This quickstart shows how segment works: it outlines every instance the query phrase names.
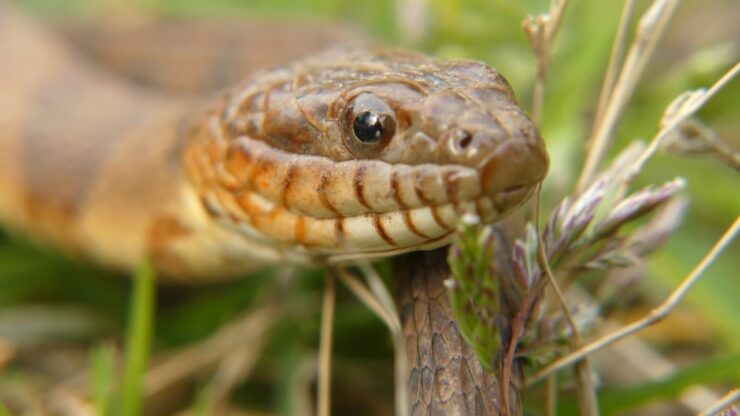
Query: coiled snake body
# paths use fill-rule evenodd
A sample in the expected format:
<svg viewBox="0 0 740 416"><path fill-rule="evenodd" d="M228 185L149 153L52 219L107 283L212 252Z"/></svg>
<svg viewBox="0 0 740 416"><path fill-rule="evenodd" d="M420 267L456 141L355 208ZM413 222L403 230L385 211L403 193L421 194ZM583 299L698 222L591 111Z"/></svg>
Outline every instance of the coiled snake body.
<svg viewBox="0 0 740 416"><path fill-rule="evenodd" d="M175 98L129 85L86 63L0 2L0 203L0 218L4 223L111 267L127 269L150 257L163 276L191 281L237 275L267 264L280 262L328 264L434 248L447 244L460 216L470 211L489 223L522 203L547 172L548 158L537 130L517 104L512 91L502 76L482 63L467 61L444 61L409 52L368 48L352 48L323 53L276 69L256 73L213 104Z"/></svg>

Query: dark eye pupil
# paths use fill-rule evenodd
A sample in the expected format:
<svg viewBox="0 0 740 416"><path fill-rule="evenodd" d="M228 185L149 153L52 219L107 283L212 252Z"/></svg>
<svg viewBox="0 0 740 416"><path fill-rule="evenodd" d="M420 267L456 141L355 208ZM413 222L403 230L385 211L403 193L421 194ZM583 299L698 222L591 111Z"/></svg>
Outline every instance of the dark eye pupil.
<svg viewBox="0 0 740 416"><path fill-rule="evenodd" d="M371 143L375 142L381 138L384 130L380 115L370 111L363 111L356 116L353 125L353 130L356 137L364 143Z"/></svg>

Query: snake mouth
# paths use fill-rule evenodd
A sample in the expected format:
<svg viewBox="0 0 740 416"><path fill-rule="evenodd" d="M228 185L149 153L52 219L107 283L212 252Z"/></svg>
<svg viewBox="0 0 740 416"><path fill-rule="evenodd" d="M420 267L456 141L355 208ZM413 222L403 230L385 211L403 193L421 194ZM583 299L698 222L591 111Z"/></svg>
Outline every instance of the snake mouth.
<svg viewBox="0 0 740 416"><path fill-rule="evenodd" d="M526 201L546 175L549 163L549 159L539 136L535 136L533 141L530 137L513 138L503 143L481 162L475 174L479 188L475 194L468 193L465 199L447 198L439 203L421 207L385 213L373 220L373 227L377 234L383 237L386 247L367 247L363 254L348 252L336 254L335 259L349 259L357 257L374 257L405 252L417 249L433 249L449 242L460 218L467 213L475 214L484 222L488 223L500 218ZM448 196L455 187L454 175L443 174ZM408 235L403 239L394 238L388 229L395 226L395 233L406 231Z"/></svg>
<svg viewBox="0 0 740 416"><path fill-rule="evenodd" d="M527 199L535 188L544 178L548 170L549 160L542 141L537 136L534 141L527 138L513 138L501 144L481 165L480 173L483 192L492 197L496 204L497 209L502 213L506 213L517 207Z"/></svg>
<svg viewBox="0 0 740 416"><path fill-rule="evenodd" d="M201 165L203 174L195 179L201 182L203 202L218 219L251 240L257 240L277 251L294 252L305 258L322 258L332 262L344 259L376 257L441 246L449 241L463 214L473 213L486 223L497 219L524 201L544 175L548 163L541 144L525 140L513 140L503 143L478 166L425 164L415 165L393 164L377 160L357 160L335 161L326 157L305 155L298 157L246 137L233 140L221 163L210 169L207 160L194 160L193 164Z"/></svg>
<svg viewBox="0 0 740 416"><path fill-rule="evenodd" d="M353 215L316 216L293 211L283 205L278 205L256 192L241 192L236 195L222 192L214 196L220 200L215 204L222 212L216 214L229 226L251 239L257 239L278 251L289 252L293 258L314 258L333 263L359 259L389 256L415 250L424 250L439 247L449 242L460 218L467 213L472 213L488 222L502 215L498 206L507 201L508 193L499 194L500 201L485 195L469 199L392 210L384 212L365 212ZM526 193L526 188L512 189L512 194Z"/></svg>

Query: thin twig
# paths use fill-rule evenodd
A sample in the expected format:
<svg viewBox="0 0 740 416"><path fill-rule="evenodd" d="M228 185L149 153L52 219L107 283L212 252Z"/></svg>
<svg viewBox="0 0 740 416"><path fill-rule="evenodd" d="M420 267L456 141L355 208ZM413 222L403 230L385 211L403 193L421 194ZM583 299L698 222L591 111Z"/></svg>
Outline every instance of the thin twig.
<svg viewBox="0 0 740 416"><path fill-rule="evenodd" d="M228 355L222 359L208 386L208 402L206 408L206 414L216 415L221 414L226 414L229 406L229 398L234 389L251 373L259 357L259 353L264 347L268 337L260 337L253 340L248 347L244 345L240 349L233 351Z"/></svg>
<svg viewBox="0 0 740 416"><path fill-rule="evenodd" d="M702 412L697 416L711 416L718 415L720 411L721 411L732 405L733 403L740 402L740 389L733 389L724 396L718 401Z"/></svg>
<svg viewBox="0 0 740 416"><path fill-rule="evenodd" d="M643 329L665 318L683 299L694 284L699 280L703 273L715 260L719 255L731 242L740 228L740 218L739 216L706 256L661 305L652 310L647 316L635 322L596 340L569 354L555 361L541 370L528 380L528 385L538 382L553 373L582 359L587 356Z"/></svg>
<svg viewBox="0 0 740 416"><path fill-rule="evenodd" d="M721 140L717 135L715 131L705 125L699 120L695 118L690 118L683 122L682 126L692 130L696 133L693 137L701 141L706 147L710 149L718 159L734 169L740 170L740 152L736 151L733 147Z"/></svg>
<svg viewBox="0 0 740 416"><path fill-rule="evenodd" d="M340 280L357 298L383 321L393 334L400 333L400 322L392 316L381 302L354 276L350 272L343 268L338 268L336 271Z"/></svg>
<svg viewBox="0 0 740 416"><path fill-rule="evenodd" d="M545 408L546 416L557 416L557 378L555 374L549 375L546 380L546 404Z"/></svg>
<svg viewBox="0 0 740 416"><path fill-rule="evenodd" d="M622 62L626 47L628 34L634 15L634 11L636 0L626 0L624 6L620 20L618 31L616 35L610 56L606 74L604 80L600 94L593 125L594 129L599 125L612 93L615 82L619 73L618 69ZM596 132L592 130L592 135Z"/></svg>
<svg viewBox="0 0 740 416"><path fill-rule="evenodd" d="M146 375L145 384L145 390L147 401L151 401L156 396L182 380L197 374L210 367L215 365L225 357L238 350L245 348L245 345L254 345L248 352L256 357L261 351L257 342L265 337L266 333L284 313L272 298L268 301L247 311L243 316L219 329L219 331L204 341L183 348L152 367Z"/></svg>
<svg viewBox="0 0 740 416"><path fill-rule="evenodd" d="M230 350L224 350L217 355L222 357L207 387L208 399L204 413L214 415L227 413L229 403L228 399L234 389L250 375L268 339L266 335L278 316L271 316L264 322L255 321L251 313L247 318L249 322L246 327L251 333L251 338L245 338L243 334L236 337L235 346ZM285 283L294 277L297 271L295 267L289 266L281 269L277 275L277 280ZM276 288L277 293L285 289L280 284ZM274 298L270 297L271 301L277 303Z"/></svg>
<svg viewBox="0 0 740 416"><path fill-rule="evenodd" d="M405 340L402 333L400 319L392 304L393 309L389 309L387 304L380 299L391 295L386 290L376 287L373 294L351 273L343 268L338 268L338 274L340 279L345 286L386 324L390 331L394 345L395 406L397 416L407 416L410 410L408 384L408 371L405 353ZM368 263L365 268L360 263L360 268L370 282L375 278L380 279ZM382 286L382 282L376 282L372 284ZM382 292L379 296L378 291Z"/></svg>
<svg viewBox="0 0 740 416"><path fill-rule="evenodd" d="M643 153L632 165L628 167L628 178L632 177L639 173L646 161L652 157L659 147L662 141L677 128L690 117L700 110L705 104L721 90L740 72L740 63L737 63L707 90L692 98L689 102L685 103L672 118L657 134Z"/></svg>
<svg viewBox="0 0 740 416"><path fill-rule="evenodd" d="M550 13L551 19L550 23L547 28L546 35L548 42L552 44L559 29L566 9L569 3L569 0L560 0L555 6L551 6Z"/></svg>
<svg viewBox="0 0 740 416"><path fill-rule="evenodd" d="M511 410L509 397L510 393L511 371L513 364L519 339L521 338L525 321L523 314L520 311L514 319L512 323L512 330L511 339L503 359L501 381L501 396L503 412L503 416L511 416Z"/></svg>
<svg viewBox="0 0 740 416"><path fill-rule="evenodd" d="M540 266L546 275L560 305L564 315L572 333L572 340L570 344L571 351L574 351L581 347L583 343L576 323L568 306L563 293L559 286L550 266L544 246L540 229L540 224L539 220L541 196L541 183L537 188L537 193L535 205L535 226L537 231L538 245L538 251ZM581 414L586 415L598 415L598 403L591 375L592 370L589 359L585 358L577 363L575 371L578 385L578 396Z"/></svg>
<svg viewBox="0 0 740 416"><path fill-rule="evenodd" d="M387 313L393 320L397 329L389 327L393 335L394 349L395 395L396 415L401 416L408 416L410 412L409 372L406 354L406 340L403 333L401 323L401 319L396 308L393 298L377 272L368 262L364 261L358 264L366 279L370 288L377 298L384 306Z"/></svg>
<svg viewBox="0 0 740 416"><path fill-rule="evenodd" d="M588 154L576 188L579 193L588 186L611 145L616 128L636 86L678 2L678 0L655 0L648 10L644 13L639 22L635 37L612 93L610 95L609 103L598 126L594 129L595 133L590 141Z"/></svg>
<svg viewBox="0 0 740 416"><path fill-rule="evenodd" d="M634 336L624 339L607 350L600 351L600 355L594 356L594 362L598 360L604 363L621 362L618 370L609 365L608 370L624 371L629 372L629 380L635 379L642 379L652 381L659 381L676 374L679 368L678 366L638 336ZM720 399L709 388L697 385L681 393L677 400L692 413L699 413L711 403ZM569 288L569 298L574 299L580 303L594 303L594 297L577 283ZM602 334L617 330L622 327L622 323L609 319L604 319L602 326Z"/></svg>
<svg viewBox="0 0 740 416"><path fill-rule="evenodd" d="M329 416L330 410L331 364L332 346L333 324L335 305L335 281L334 272L331 268L326 275L326 282L323 301L319 351L318 374L318 387L316 411L317 416Z"/></svg>
<svg viewBox="0 0 740 416"><path fill-rule="evenodd" d="M388 290L382 279L375 269L366 261L362 261L357 264L364 276L371 290L382 304L385 306L386 310L390 312L396 319L400 329L400 318L396 309L396 305L393 297Z"/></svg>
<svg viewBox="0 0 740 416"><path fill-rule="evenodd" d="M511 416L510 397L510 388L512 377L512 369L518 345L524 333L528 314L530 314L532 307L537 301L545 287L543 281L539 281L531 288L523 301L519 311L512 321L511 328L510 342L505 352L502 360L501 383L500 387L503 412L503 416Z"/></svg>
<svg viewBox="0 0 740 416"><path fill-rule="evenodd" d="M559 0L556 4L552 4L547 14L534 17L529 16L523 23L523 27L528 36L536 57L537 76L535 81L533 103L533 120L537 125L541 122L546 80L552 51L555 38L560 26L565 11L569 2L568 0Z"/></svg>

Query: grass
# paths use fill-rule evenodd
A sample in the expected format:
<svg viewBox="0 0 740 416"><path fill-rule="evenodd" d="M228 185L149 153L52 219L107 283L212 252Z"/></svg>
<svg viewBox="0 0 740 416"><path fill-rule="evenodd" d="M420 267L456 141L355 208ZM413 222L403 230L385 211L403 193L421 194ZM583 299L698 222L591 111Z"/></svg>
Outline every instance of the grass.
<svg viewBox="0 0 740 416"><path fill-rule="evenodd" d="M152 266L149 262L144 262L134 274L134 288L129 309L129 319L126 333L125 356L120 402L121 416L135 416L142 413L143 406L144 378L148 367L152 341L155 311L155 273Z"/></svg>
<svg viewBox="0 0 740 416"><path fill-rule="evenodd" d="M697 385L715 384L721 382L731 384L736 382L740 366L740 355L735 355L710 358L683 368L672 375L657 381L628 386L610 388L600 393L600 402L605 409L604 415L614 415L629 409L641 406L647 403L663 400L670 400L692 386ZM569 414L570 410L565 406L561 414Z"/></svg>
<svg viewBox="0 0 740 416"><path fill-rule="evenodd" d="M200 289L164 288L156 299L151 274L143 267L132 284L7 236L0 242L0 313L8 313L25 305L76 306L98 319L100 326L73 339L44 339L44 343L70 345L85 350L94 345L88 356L94 406L106 415L121 405L123 415L136 415L141 408L142 377L151 348L157 355L206 338L253 303L256 296L274 285L271 273ZM349 3L336 0L294 1L285 0L259 1L216 0L212 2L148 0L134 2L78 0L64 3L32 0L35 9L50 16L79 13L91 15L110 6L135 4L149 13L171 16L266 15L294 18L307 16L348 22L394 44L423 49L440 56L482 59L506 74L524 105L531 109L536 63L520 24L526 13L546 11L547 1L430 0L431 27L422 40L409 39L396 24L394 4L391 0ZM542 130L552 157L552 171L544 187L543 206L549 207L575 182L583 160L583 145L618 21L620 2L571 1L554 47L542 111ZM698 315L712 337L699 343L683 344L668 333L659 346L666 357L687 357L690 364L679 368L672 376L626 387L606 378L598 399L604 415L625 412L653 401L673 401L689 385L725 387L740 384L740 373L728 369L738 361L740 324L740 279L734 278L740 268L737 243L715 262L688 296L686 306ZM638 302L657 304L688 274L740 211L737 173L711 158L688 158L677 155L659 155L645 167L634 186L664 182L676 176L685 177L691 203L684 225L648 264L648 272L638 285L623 294L623 305ZM664 109L679 92L711 84L737 60L737 45L729 35L705 40L694 49L682 49L691 19L701 14L711 21L713 8L725 7L733 1L715 0L706 6L688 3L681 5L641 83L618 131L609 159L635 137L652 137ZM292 281L286 302L301 311L284 320L270 334L270 341L251 378L235 393L234 404L242 409L291 414L301 400L296 394L312 383L299 370L306 357L314 356L319 337L318 302L323 283L320 273L313 271ZM354 301L348 292L338 287L335 345L335 400L342 409L377 408L392 396L392 342L381 322ZM725 140L740 148L737 113L740 82L734 81L698 114ZM2 404L17 383L32 390L31 380L40 375L16 365L0 369L0 416L10 413ZM576 405L572 389L561 392L561 414L571 414ZM117 388L117 359L123 338L123 379ZM534 401L542 394L536 385L528 396ZM533 414L540 414L536 403L530 403ZM193 404L205 410L204 399ZM361 405L343 403L342 396ZM5 329L0 324L0 342Z"/></svg>

